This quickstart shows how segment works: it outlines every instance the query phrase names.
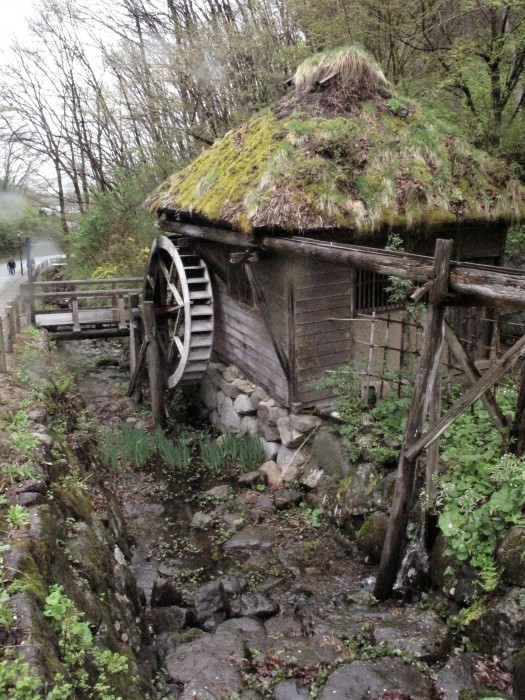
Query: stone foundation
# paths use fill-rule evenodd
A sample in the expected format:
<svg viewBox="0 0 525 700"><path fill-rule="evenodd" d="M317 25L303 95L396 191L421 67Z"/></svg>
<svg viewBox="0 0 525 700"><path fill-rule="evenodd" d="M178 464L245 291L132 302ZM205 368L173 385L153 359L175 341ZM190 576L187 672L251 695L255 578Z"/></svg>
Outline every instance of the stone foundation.
<svg viewBox="0 0 525 700"><path fill-rule="evenodd" d="M246 433L259 436L267 461L275 464L278 471L270 464L267 471L273 472L275 481L280 476L280 480L294 481L308 458L304 448L310 437L318 432L325 422L318 417L308 414L294 414L270 397L267 392L244 377L235 366L211 362L207 373L201 382L200 397L204 406L204 413L213 425L223 432Z"/></svg>

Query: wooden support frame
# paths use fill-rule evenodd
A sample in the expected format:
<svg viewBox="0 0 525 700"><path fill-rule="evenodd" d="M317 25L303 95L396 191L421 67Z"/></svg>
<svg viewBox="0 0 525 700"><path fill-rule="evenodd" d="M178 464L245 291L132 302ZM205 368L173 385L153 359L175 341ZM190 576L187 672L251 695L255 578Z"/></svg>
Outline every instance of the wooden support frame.
<svg viewBox="0 0 525 700"><path fill-rule="evenodd" d="M452 423L501 378L518 359L525 357L525 336L518 340L469 390L444 414L434 428L427 432L405 449L404 455L407 460L414 461L422 451L426 449L445 432Z"/></svg>
<svg viewBox="0 0 525 700"><path fill-rule="evenodd" d="M474 385L482 376L470 358L453 329L447 321L445 321L445 338L448 345L456 358L470 385ZM483 403L496 428L501 431L506 430L507 426L505 417L491 393L487 391L480 397Z"/></svg>
<svg viewBox="0 0 525 700"><path fill-rule="evenodd" d="M144 322L145 345L147 350L148 368L150 391L151 409L154 422L157 426L164 427L166 420L166 414L164 402L164 375L161 360L161 353L156 324L154 302L150 301L145 301L142 305L142 315Z"/></svg>
<svg viewBox="0 0 525 700"><path fill-rule="evenodd" d="M438 239L436 243L434 266L435 281L429 293L429 309L423 339L420 363L415 381L414 390L405 428L403 443L405 448L400 457L390 518L374 592L376 598L383 600L390 596L400 566L413 491L415 472L415 462L407 458L406 447L414 444L422 431L424 419L428 411L430 397L433 393L438 374L441 354L444 340L444 323L445 307L444 303L448 290L450 263L454 241Z"/></svg>

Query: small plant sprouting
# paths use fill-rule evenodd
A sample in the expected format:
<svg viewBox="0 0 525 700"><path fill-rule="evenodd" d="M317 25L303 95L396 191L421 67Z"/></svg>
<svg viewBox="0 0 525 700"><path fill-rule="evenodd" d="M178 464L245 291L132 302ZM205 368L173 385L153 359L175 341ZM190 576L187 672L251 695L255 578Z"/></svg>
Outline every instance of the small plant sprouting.
<svg viewBox="0 0 525 700"><path fill-rule="evenodd" d="M8 511L6 518L8 522L14 530L20 529L22 527L29 525L30 521L30 517L27 509L23 506L17 504L11 506Z"/></svg>

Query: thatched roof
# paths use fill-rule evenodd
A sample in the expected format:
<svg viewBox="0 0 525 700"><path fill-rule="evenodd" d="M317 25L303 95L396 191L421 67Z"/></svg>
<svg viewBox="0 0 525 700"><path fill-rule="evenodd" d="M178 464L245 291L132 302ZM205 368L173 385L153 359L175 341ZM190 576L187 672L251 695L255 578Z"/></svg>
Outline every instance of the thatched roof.
<svg viewBox="0 0 525 700"><path fill-rule="evenodd" d="M433 228L457 222L508 221L518 218L524 206L524 191L503 163L470 146L453 126L447 125L412 101L396 95L378 66L357 48L350 47L313 56L299 67L293 79L293 90L278 103L219 140L183 170L158 187L146 204L158 213L180 214L250 233L258 231L305 232L330 229L347 230L358 235L391 228Z"/></svg>

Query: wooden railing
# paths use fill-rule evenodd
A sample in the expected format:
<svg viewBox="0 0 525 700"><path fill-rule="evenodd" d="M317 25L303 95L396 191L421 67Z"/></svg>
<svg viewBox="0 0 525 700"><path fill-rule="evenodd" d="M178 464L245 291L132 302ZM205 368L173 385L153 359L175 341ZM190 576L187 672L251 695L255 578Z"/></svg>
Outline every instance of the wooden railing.
<svg viewBox="0 0 525 700"><path fill-rule="evenodd" d="M127 329L134 308L138 308L138 299L141 293L142 277L123 278L36 282L23 286L23 297L29 307L29 322L56 332L59 337L65 338L73 334L80 334L84 328L106 327L107 333L101 332L97 337L121 333ZM49 308L49 303L53 303L59 308ZM111 328L116 329L112 334Z"/></svg>

